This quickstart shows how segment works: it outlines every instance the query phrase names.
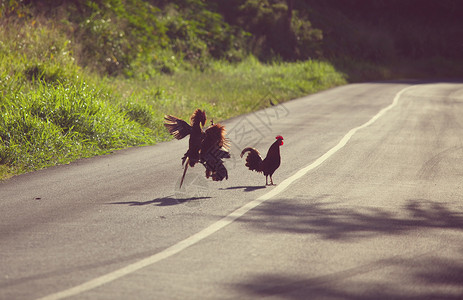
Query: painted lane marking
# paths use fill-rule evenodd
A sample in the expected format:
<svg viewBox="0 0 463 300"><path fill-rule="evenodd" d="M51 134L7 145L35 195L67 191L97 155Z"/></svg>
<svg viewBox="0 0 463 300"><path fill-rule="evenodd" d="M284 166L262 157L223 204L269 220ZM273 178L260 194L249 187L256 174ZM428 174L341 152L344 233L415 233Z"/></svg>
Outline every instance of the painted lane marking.
<svg viewBox="0 0 463 300"><path fill-rule="evenodd" d="M414 86L409 86L399 91L395 96L392 103L380 111L367 122L350 130L340 141L337 145L332 148L312 163L296 172L296 173L284 180L269 192L253 200L214 223L195 234L171 246L160 252L134 263L81 284L65 290L43 297L37 300L57 300L72 296L74 296L93 289L132 273L170 257L201 241L230 224L257 206L281 193L293 183L305 175L312 170L319 166L338 151L343 148L357 131L371 125L388 111L397 105L400 97L403 93Z"/></svg>

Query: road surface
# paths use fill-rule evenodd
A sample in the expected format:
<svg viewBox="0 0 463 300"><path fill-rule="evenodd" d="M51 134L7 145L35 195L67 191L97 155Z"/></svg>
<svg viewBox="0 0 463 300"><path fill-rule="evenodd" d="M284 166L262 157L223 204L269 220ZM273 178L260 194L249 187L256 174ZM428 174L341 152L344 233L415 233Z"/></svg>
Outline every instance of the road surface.
<svg viewBox="0 0 463 300"><path fill-rule="evenodd" d="M232 145L232 157L227 163L230 179L219 183L205 180L202 165L189 169L183 190L178 188L181 172L181 158L187 147L187 140L169 142L147 147L135 148L15 177L0 184L0 299L380 299L462 299L463 290L463 84L449 81L435 82L397 81L346 85L229 120L225 122ZM238 154L245 146L256 146L264 155L277 134L282 135L285 143L281 148L282 164L273 177L276 186L265 187L265 176L246 169Z"/></svg>

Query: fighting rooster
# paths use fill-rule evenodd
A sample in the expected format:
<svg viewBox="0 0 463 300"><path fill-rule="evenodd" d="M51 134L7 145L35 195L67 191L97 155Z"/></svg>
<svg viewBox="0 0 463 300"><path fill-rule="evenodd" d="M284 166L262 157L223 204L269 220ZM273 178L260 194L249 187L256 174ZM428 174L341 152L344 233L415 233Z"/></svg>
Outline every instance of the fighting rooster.
<svg viewBox="0 0 463 300"><path fill-rule="evenodd" d="M254 148L248 147L242 150L241 157L247 152L249 152L246 158L246 165L250 170L254 170L258 172L262 172L266 177L266 185L268 185L268 175L270 178L270 185L274 185L273 181L272 176L275 171L280 165L281 160L280 153L280 148L283 144L283 136L277 136L275 142L271 145L265 158L266 159L262 159L258 150Z"/></svg>
<svg viewBox="0 0 463 300"><path fill-rule="evenodd" d="M168 131L178 140L182 139L190 134L189 143L189 147L182 159L182 165L184 165L184 170L180 185L181 188L188 166L193 167L199 162L204 165L206 169L206 178L210 177L215 181L221 181L228 178L228 173L223 163L223 158L230 158L229 147L229 142L225 135L225 127L219 124L211 124L207 129L203 131L206 121L206 112L196 108L190 119L190 124L172 115L166 115L164 124Z"/></svg>

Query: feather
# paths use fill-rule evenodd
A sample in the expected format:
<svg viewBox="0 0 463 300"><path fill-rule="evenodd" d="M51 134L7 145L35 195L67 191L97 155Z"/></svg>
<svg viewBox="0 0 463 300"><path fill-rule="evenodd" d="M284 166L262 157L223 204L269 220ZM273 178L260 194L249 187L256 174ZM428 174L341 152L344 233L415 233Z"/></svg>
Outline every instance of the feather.
<svg viewBox="0 0 463 300"><path fill-rule="evenodd" d="M246 162L245 166L247 166L250 170L254 170L258 172L261 172L262 158L260 155L259 151L257 149L250 147L248 147L242 150L240 157L241 155L241 159L245 153L249 152L246 158Z"/></svg>
<svg viewBox="0 0 463 300"><path fill-rule="evenodd" d="M226 131L224 126L220 124L215 124L210 126L205 130L204 135L203 149L207 149L209 147L215 147L213 146L223 147L228 150L230 147L229 140L225 137Z"/></svg>
<svg viewBox="0 0 463 300"><path fill-rule="evenodd" d="M166 127L170 134L172 134L175 138L179 140L182 139L191 133L192 129L192 127L186 122L174 116L170 115L166 115L164 118L165 120L164 126Z"/></svg>
<svg viewBox="0 0 463 300"><path fill-rule="evenodd" d="M191 126L192 126L195 124L200 124L203 126L205 125L206 119L206 115L205 111L198 109L196 109L193 113L190 118Z"/></svg>

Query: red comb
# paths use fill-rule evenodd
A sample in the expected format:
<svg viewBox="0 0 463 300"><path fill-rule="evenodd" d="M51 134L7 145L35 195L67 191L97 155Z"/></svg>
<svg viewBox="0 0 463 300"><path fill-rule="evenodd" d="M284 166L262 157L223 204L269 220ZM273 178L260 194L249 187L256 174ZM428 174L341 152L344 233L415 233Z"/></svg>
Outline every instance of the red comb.
<svg viewBox="0 0 463 300"><path fill-rule="evenodd" d="M276 136L277 141L278 139L283 140L283 137L281 135L277 135L279 136Z"/></svg>

